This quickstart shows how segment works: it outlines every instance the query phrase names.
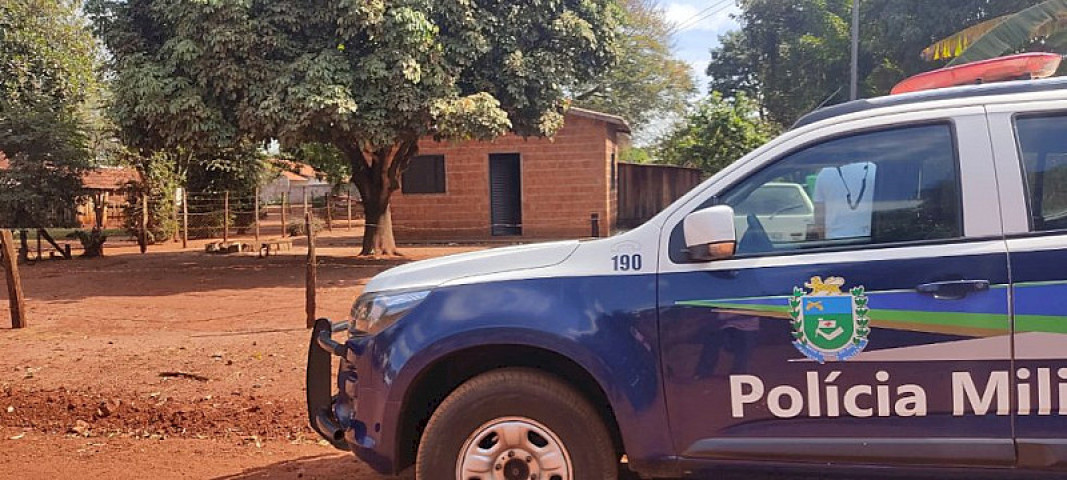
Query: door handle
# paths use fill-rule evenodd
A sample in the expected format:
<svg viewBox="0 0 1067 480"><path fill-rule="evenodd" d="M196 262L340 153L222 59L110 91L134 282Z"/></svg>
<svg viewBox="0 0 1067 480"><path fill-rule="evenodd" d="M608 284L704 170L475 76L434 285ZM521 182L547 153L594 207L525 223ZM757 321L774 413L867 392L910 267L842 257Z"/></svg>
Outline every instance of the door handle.
<svg viewBox="0 0 1067 480"><path fill-rule="evenodd" d="M985 291L989 289L991 283L987 280L957 280L953 281L946 281L926 283L917 286L916 289L919 293L930 294L936 299L949 300L955 300L964 298L970 293Z"/></svg>

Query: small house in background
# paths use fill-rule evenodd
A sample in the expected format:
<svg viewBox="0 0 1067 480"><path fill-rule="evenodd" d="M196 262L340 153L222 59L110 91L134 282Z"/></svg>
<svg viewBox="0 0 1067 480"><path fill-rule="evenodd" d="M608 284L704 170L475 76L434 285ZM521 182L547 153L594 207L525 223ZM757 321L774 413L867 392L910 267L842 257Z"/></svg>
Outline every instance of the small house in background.
<svg viewBox="0 0 1067 480"><path fill-rule="evenodd" d="M490 142L437 142L427 138L420 141L420 155L412 160L402 178L402 187L392 198L392 221L397 237L403 241L436 240L455 240L572 238L592 236L594 215L600 235L607 235L614 229L617 216L617 158L620 146L629 139L630 128L621 117L571 107L566 114L564 126L554 138L525 138L510 134Z"/></svg>
<svg viewBox="0 0 1067 480"><path fill-rule="evenodd" d="M280 169L280 174L260 189L260 200L267 204L281 203L283 194L288 194L289 203L301 203L306 192L309 199L321 198L331 191L332 185L326 180L325 175L306 164L275 159L271 161Z"/></svg>
<svg viewBox="0 0 1067 480"><path fill-rule="evenodd" d="M83 187L87 192L77 207L77 222L83 228L91 228L97 224L98 216L103 229L122 228L125 220L125 207L128 201L127 196L128 186L131 182L135 183L141 181L141 177L137 170L129 167L98 167L86 172L82 178Z"/></svg>

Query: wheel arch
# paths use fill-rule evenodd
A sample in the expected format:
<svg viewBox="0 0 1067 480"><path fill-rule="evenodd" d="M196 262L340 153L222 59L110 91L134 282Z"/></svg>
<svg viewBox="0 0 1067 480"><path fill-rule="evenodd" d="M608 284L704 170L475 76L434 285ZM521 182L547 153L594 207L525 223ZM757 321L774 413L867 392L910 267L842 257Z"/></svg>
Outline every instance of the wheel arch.
<svg viewBox="0 0 1067 480"><path fill-rule="evenodd" d="M445 398L463 383L479 375L495 370L507 368L532 368L555 376L579 392L599 413L602 421L610 433L617 452L623 452L624 448L614 409L604 388L590 370L567 355L542 346L514 343L471 346L450 352L435 359L413 377L400 404L395 452L398 471L413 465L422 433L430 417Z"/></svg>

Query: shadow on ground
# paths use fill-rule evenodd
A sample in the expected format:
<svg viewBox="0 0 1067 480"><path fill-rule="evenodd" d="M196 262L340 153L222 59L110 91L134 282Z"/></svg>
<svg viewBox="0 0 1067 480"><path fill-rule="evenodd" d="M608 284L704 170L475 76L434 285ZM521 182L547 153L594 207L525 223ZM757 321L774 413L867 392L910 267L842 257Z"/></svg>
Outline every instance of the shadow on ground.
<svg viewBox="0 0 1067 480"><path fill-rule="evenodd" d="M379 475L370 470L367 466L360 463L350 454L324 454L283 461L262 467L252 468L239 473L215 478L214 480L286 479L337 479L384 480L392 477L387 477Z"/></svg>

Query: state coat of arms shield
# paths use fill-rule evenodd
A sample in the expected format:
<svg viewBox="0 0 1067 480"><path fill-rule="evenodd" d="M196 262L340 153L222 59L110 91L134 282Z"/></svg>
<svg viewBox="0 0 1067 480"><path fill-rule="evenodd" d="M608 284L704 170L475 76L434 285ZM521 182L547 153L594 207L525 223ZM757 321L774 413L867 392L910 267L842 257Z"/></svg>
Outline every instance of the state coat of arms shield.
<svg viewBox="0 0 1067 480"><path fill-rule="evenodd" d="M809 291L796 286L789 300L790 312L795 347L807 357L820 363L831 361L845 361L860 353L866 347L869 333L868 300L862 286L852 288L846 292L841 292L846 280L840 277L829 277L824 280L820 277L813 277L805 285Z"/></svg>

